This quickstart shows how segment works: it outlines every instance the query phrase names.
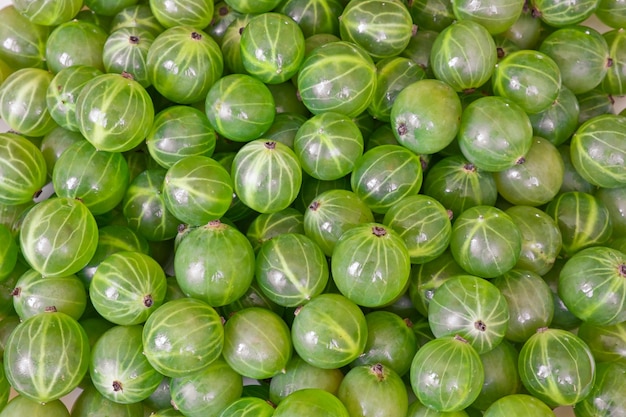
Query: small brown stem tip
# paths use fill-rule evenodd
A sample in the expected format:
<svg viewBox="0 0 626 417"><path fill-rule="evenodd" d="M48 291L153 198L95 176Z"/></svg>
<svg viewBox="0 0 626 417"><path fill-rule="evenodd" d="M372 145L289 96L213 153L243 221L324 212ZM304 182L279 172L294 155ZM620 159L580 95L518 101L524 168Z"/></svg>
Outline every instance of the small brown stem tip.
<svg viewBox="0 0 626 417"><path fill-rule="evenodd" d="M315 211L320 207L320 203L318 201L314 201L309 205L309 209L313 211Z"/></svg>
<svg viewBox="0 0 626 417"><path fill-rule="evenodd" d="M375 226L372 228L372 232L375 236L380 237L385 236L387 233L386 229L383 227L379 226Z"/></svg>
<svg viewBox="0 0 626 417"><path fill-rule="evenodd" d="M474 327L478 330L482 332L486 331L487 327L485 323L481 320L479 320L474 323Z"/></svg>

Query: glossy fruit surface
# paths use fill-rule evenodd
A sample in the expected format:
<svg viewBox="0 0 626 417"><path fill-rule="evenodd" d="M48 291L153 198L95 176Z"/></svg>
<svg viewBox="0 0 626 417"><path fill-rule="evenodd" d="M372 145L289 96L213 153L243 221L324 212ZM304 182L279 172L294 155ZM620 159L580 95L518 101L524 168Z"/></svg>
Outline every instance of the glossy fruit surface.
<svg viewBox="0 0 626 417"><path fill-rule="evenodd" d="M572 138L570 150L573 165L583 178L592 184L599 187L612 188L623 186L626 182L626 177L618 162L624 159L626 152L623 148L614 145L623 141L623 127L626 123L626 118L609 114L592 118L579 127Z"/></svg>
<svg viewBox="0 0 626 417"><path fill-rule="evenodd" d="M598 2L597 7L596 5L595 13L599 20L608 26L615 28L621 27L623 24L625 15L624 14L624 9L619 1L607 0L603 0Z"/></svg>
<svg viewBox="0 0 626 417"><path fill-rule="evenodd" d="M486 410L496 401L506 396L517 394L522 392L522 383L519 377L518 364L519 349L509 341L503 340L498 346L486 353L481 354L480 357L483 366L485 377L481 391L477 398L472 404L472 408L482 410Z"/></svg>
<svg viewBox="0 0 626 417"><path fill-rule="evenodd" d="M235 10L241 13L257 14L267 12L275 8L280 4L280 0L260 0L256 1L248 0L226 0L225 2L231 7Z"/></svg>
<svg viewBox="0 0 626 417"><path fill-rule="evenodd" d="M183 298L166 302L154 312L144 325L142 336L145 356L155 369L162 374L169 377L178 377L191 374L205 368L220 356L224 342L224 331L221 319L215 310L204 302L191 298Z"/></svg>
<svg viewBox="0 0 626 417"><path fill-rule="evenodd" d="M75 15L74 19L92 23L102 28L106 31L110 29L112 20L111 16L105 16L101 14L96 14L92 9L83 8Z"/></svg>
<svg viewBox="0 0 626 417"><path fill-rule="evenodd" d="M511 218L502 210L489 206L475 206L463 212L456 220L452 228L450 246L451 253L460 266L470 274L488 278L496 277L513 268L519 259L522 243L522 236L520 230Z"/></svg>
<svg viewBox="0 0 626 417"><path fill-rule="evenodd" d="M577 334L589 347L594 357L598 363L603 362L618 362L626 364L626 322L622 322L617 324L604 326L596 325L589 323L583 323L579 326L579 330Z"/></svg>
<svg viewBox="0 0 626 417"><path fill-rule="evenodd" d="M578 96L580 110L578 119L580 123L582 123L594 117L602 115L606 113L612 113L614 108L614 103L610 99L610 95L600 87L599 87L586 93L583 93Z"/></svg>
<svg viewBox="0 0 626 417"><path fill-rule="evenodd" d="M38 26L10 6L0 9L0 89L15 92L27 103L19 132L0 119L1 139L14 135L33 145L0 158L14 172L0 175L0 217L0 353L21 319L53 309L79 320L92 347L110 327L152 328L140 347L130 335L100 344L99 358L108 376L144 360L163 378L154 392L152 383L123 375L97 384L130 404L103 402L101 392L73 415L216 417L240 399L260 399L247 411L243 400L232 413L275 414L274 406L301 389L321 389L335 397L311 394L276 412L298 416L365 414L336 400L340 383L351 370L380 364L403 380L391 393L380 396L361 378L352 399L376 413L479 417L500 398L531 392L520 382L518 352L539 326L566 330L584 340L596 362L624 363L625 341L621 308L622 290L601 266L565 267L590 247L626 252L625 188L620 173L625 57L619 0L573 0L560 16L550 15L558 0L487 0L496 20L480 21L479 5L467 0L227 0L167 0L184 15L166 9L166 0L84 0L81 12L51 27ZM456 325L468 311L483 310L463 322L475 331L482 320L491 350L479 354L484 379L477 396L470 402L472 386L450 394L441 385L431 398L456 404L452 412L425 406L411 387L411 365L416 354L438 338L459 336L472 346ZM103 116L127 125L146 122L151 128L129 149L106 150L93 144L77 127L76 99L95 80L112 75L132 77L154 106L135 112L124 106L134 104L109 87L98 99L124 115L100 114L100 103L86 105L83 120ZM496 93L492 80L507 58L519 52L543 53L558 64L562 82L555 100L534 114ZM45 89L31 86L38 76L15 83L9 78L24 69L44 70L52 78L44 92L53 128L42 136L26 133L39 108L33 102ZM356 238L343 248L343 238L372 223L398 235L409 255L393 258L389 247L369 250L366 238ZM470 286L448 291L456 277L468 275L497 287L509 307L506 331L485 314L500 318L502 310L490 307L491 294ZM144 322L125 326L109 320L144 309L155 270L165 275L165 296ZM602 39L583 28L598 25L596 18L571 24L548 23L549 17L565 20L583 3L610 14L616 31L601 27ZM86 292L101 282L97 274L111 269L107 259L128 252L152 258L154 268L123 268L106 274L107 288ZM28 217L59 197L87 206L86 216ZM249 145L257 141L285 145L280 158L248 158ZM525 398L495 410L504 417L546 411ZM501 210L512 221L485 225L479 217L463 217L477 207ZM185 316L182 303L151 323L150 319L164 306L184 299L208 308ZM159 89L143 76L149 51L160 65ZM386 265L369 279L330 271L342 263L345 270ZM0 371L0 408L16 393ZM218 194L208 183L226 171L231 187ZM328 303L307 316L318 298L333 295L353 303ZM396 135L418 118L412 139L402 143ZM406 120L396 125L391 116L393 105L406 109ZM227 323L235 328L231 352L224 348ZM108 169L118 161L127 165L127 180ZM467 362L458 355L443 353L449 368ZM71 0L16 0L48 3L47 13ZM95 382L86 374L76 387L88 393ZM31 255L48 245L54 254L34 261ZM235 190L235 175L250 174L245 187ZM63 258L64 238L80 235ZM568 352L546 355L548 364L557 363ZM579 278L586 286L561 281L561 274ZM71 146L77 143L93 150L88 158ZM246 323L235 319L248 311L259 312ZM620 383L607 397L619 405ZM468 146L469 127L476 128L475 147ZM623 282L621 263L608 268ZM430 325L457 330L444 337ZM117 300L102 299L106 291L122 294ZM486 106L485 99L500 99L502 106ZM484 104L483 115L463 119ZM110 197L88 198L98 188ZM212 227L229 236L207 236ZM454 246L452 228L463 228ZM295 138L307 128L305 145ZM411 411L400 397L407 390ZM363 158L369 151L386 160ZM54 230L55 241L45 238L47 229ZM158 37L167 47L152 49ZM182 27L182 38L168 37ZM279 391L271 398L270 380ZM287 31L271 25L280 19ZM104 165L92 158L111 157ZM170 350L156 353L156 343ZM208 92L223 81L211 99ZM277 74L277 80L256 78ZM405 158L391 158L398 149ZM76 184L82 192L67 193Z"/></svg>
<svg viewBox="0 0 626 417"><path fill-rule="evenodd" d="M598 365L596 381L593 388L587 397L577 404L576 403L575 412L576 417L607 416L619 416L624 414L624 407L626 407L624 397L619 394L624 388L624 377L626 374L626 365L622 364L599 363Z"/></svg>
<svg viewBox="0 0 626 417"><path fill-rule="evenodd" d="M143 407L142 403L122 404L109 400L101 394L91 383L83 387L72 406L72 417L86 417L102 411L106 410L110 417L132 417L141 415Z"/></svg>
<svg viewBox="0 0 626 417"><path fill-rule="evenodd" d="M423 28L431 31L435 31L439 32L456 20L453 9L452 3L428 0L419 0L410 4L409 9L415 24L417 24L419 28Z"/></svg>
<svg viewBox="0 0 626 417"><path fill-rule="evenodd" d="M558 146L558 149L563 161L565 169L565 173L563 183L561 188L561 192L578 191L590 193L593 193L595 187L584 179L576 170L573 166L570 154L570 146L566 144Z"/></svg>
<svg viewBox="0 0 626 417"><path fill-rule="evenodd" d="M165 205L172 214L188 225L197 226L205 224L213 220L221 218L231 206L233 195L232 180L228 171L218 162L207 156L198 155L182 158L169 167L164 181L163 190Z"/></svg>
<svg viewBox="0 0 626 417"><path fill-rule="evenodd" d="M389 209L383 219L383 223L393 229L404 241L410 256L412 264L419 264L431 261L443 253L449 244L451 233L450 213L436 199L423 195L408 196L400 200Z"/></svg>
<svg viewBox="0 0 626 417"><path fill-rule="evenodd" d="M513 413L525 413L522 415L532 415L538 417L552 417L554 414L550 407L535 397L525 394L515 394L503 397L490 406L483 415L489 417L500 417L509 416Z"/></svg>
<svg viewBox="0 0 626 417"><path fill-rule="evenodd" d="M98 391L106 398L116 403L125 404L133 404L144 400L157 388L163 379L163 375L157 372L150 364L143 352L142 332L143 328L140 324L130 326L116 326L108 330L100 336L92 348L89 373L92 382Z"/></svg>
<svg viewBox="0 0 626 417"><path fill-rule="evenodd" d="M424 405L418 400L411 402L407 412L407 417L469 417L469 415L466 411L462 410L451 412L440 412L433 409Z"/></svg>
<svg viewBox="0 0 626 417"><path fill-rule="evenodd" d="M368 336L364 352L350 366L374 365L379 364L391 369L401 377L409 371L412 359L417 349L417 337L412 328L413 324L410 319L401 317L400 315L390 311L371 311L365 315L368 328Z"/></svg>
<svg viewBox="0 0 626 417"><path fill-rule="evenodd" d="M16 415L27 415L33 417L69 417L70 414L67 408L61 400L54 400L43 404L24 396L15 396L5 407L0 410L0 417L10 417Z"/></svg>
<svg viewBox="0 0 626 417"><path fill-rule="evenodd" d="M289 233L304 234L304 217L301 212L294 208L288 208L275 213L261 214L251 222L246 231L246 236L250 241L256 254L265 242L279 235Z"/></svg>
<svg viewBox="0 0 626 417"><path fill-rule="evenodd" d="M102 0L88 0L83 3L90 9L100 15L107 16L115 16L123 10L129 7L132 7L139 2L136 0L115 0L106 2Z"/></svg>
<svg viewBox="0 0 626 417"><path fill-rule="evenodd" d="M222 359L218 358L205 368L189 375L173 378L170 383L172 401L172 405L185 416L192 417L201 417L209 415L216 415L229 404L241 397L243 386L242 376L237 373Z"/></svg>
<svg viewBox="0 0 626 417"><path fill-rule="evenodd" d="M78 200L62 197L56 197L43 201L32 208L24 218L20 234L20 245L22 253L31 267L44 276L66 276L76 273L86 265L94 254L97 247L98 234L96 221L85 205Z"/></svg>
<svg viewBox="0 0 626 417"><path fill-rule="evenodd" d="M146 240L126 226L111 225L107 226L103 226L98 229L98 246L95 253L87 265L76 274L82 281L87 288L98 266L103 261L109 256L116 252L125 251L140 252L148 254L150 249Z"/></svg>
<svg viewBox="0 0 626 417"><path fill-rule="evenodd" d="M183 24L171 27L157 36L147 52L146 63L149 80L156 90L166 98L176 103L183 104L189 104L203 101L213 84L217 82L221 75L224 67L223 57L218 45L209 35L196 27ZM201 1L196 4L208 4L209 2Z"/></svg>
<svg viewBox="0 0 626 417"><path fill-rule="evenodd" d="M270 382L270 388L269 397L273 404L278 404L291 393L302 389L313 388L325 390L332 394L336 394L340 383L344 376L341 370L334 368L325 369L314 366L308 363L295 354L285 368L284 371L274 376Z"/></svg>
<svg viewBox="0 0 626 417"><path fill-rule="evenodd" d="M543 21L549 25L555 27L561 27L579 23L583 21L591 15L599 2L596 0L579 0L567 6L557 1L547 0L532 0L533 8Z"/></svg>
<svg viewBox="0 0 626 417"><path fill-rule="evenodd" d="M256 280L264 294L273 301L282 306L295 307L303 304L315 296L321 294L327 285L329 278L329 267L325 256L320 247L310 238L303 234L289 233L283 233L269 240L261 246L256 257L255 276Z"/></svg>
<svg viewBox="0 0 626 417"><path fill-rule="evenodd" d="M546 273L542 277L549 286L551 290L554 306L554 314L551 326L557 328L568 330L572 330L581 325L582 321L570 312L558 294L558 285L560 272L566 260L558 258L553 267Z"/></svg>
<svg viewBox="0 0 626 417"><path fill-rule="evenodd" d="M352 42L364 48L372 58L377 60L398 55L405 49L409 42L412 31L413 22L408 9L404 4L379 0L368 0L364 1L349 1L344 8L339 21L340 35L342 40Z"/></svg>
<svg viewBox="0 0 626 417"><path fill-rule="evenodd" d="M30 269L19 277L12 292L13 298L13 306L15 311L22 320L47 311L56 311L65 313L76 320L80 319L86 309L87 295L83 283L74 275L63 277L44 277L35 270Z"/></svg>
<svg viewBox="0 0 626 417"><path fill-rule="evenodd" d="M58 159L52 177L53 184L56 194L61 197L80 199L93 215L103 214L113 209L122 201L130 180L130 174L127 162L120 152L109 152L97 149L87 141L81 141L70 146Z"/></svg>
<svg viewBox="0 0 626 417"><path fill-rule="evenodd" d="M4 369L11 386L20 394L32 400L45 403L59 399L76 388L88 370L90 350L86 333L77 321L64 313L56 312L47 312L30 317L19 324L11 334L5 347L4 358Z"/></svg>
<svg viewBox="0 0 626 417"><path fill-rule="evenodd" d="M174 269L177 281L184 293L189 296L202 300L212 306L216 307L225 305L233 302L243 295L254 278L255 259L254 252L250 243L243 233L234 227L216 220L192 230L179 244L174 259Z"/></svg>
<svg viewBox="0 0 626 417"><path fill-rule="evenodd" d="M604 203L589 193L580 191L562 192L548 204L544 210L548 215L552 217L559 228L562 238L562 251L566 254L572 255L579 251L588 247L601 245L608 241L612 234L611 221L609 213ZM586 216L579 216L584 212Z"/></svg>
<svg viewBox="0 0 626 417"><path fill-rule="evenodd" d="M198 1L180 0L173 2L169 2L161 0L150 0L148 3L153 14L160 24L167 28L175 26L188 26L200 28L204 28L210 24L213 17L214 7L214 2L208 1Z"/></svg>
<svg viewBox="0 0 626 417"><path fill-rule="evenodd" d="M193 107L180 105L176 105L165 108L155 115L154 122L146 138L146 147L152 158L161 166L167 169L179 160L187 156L204 156L211 157L215 150L217 137L205 114L201 111Z"/></svg>
<svg viewBox="0 0 626 417"><path fill-rule="evenodd" d="M379 60L380 61L376 62L377 72L376 91L375 89L374 97L367 110L372 116L381 121L390 121L391 111L394 103L397 97L402 90L409 85L426 77L425 71L415 62L407 57L397 56Z"/></svg>
<svg viewBox="0 0 626 417"><path fill-rule="evenodd" d="M296 74L305 56L305 38L298 24L291 18L282 14L269 12L262 14L251 19L242 33L240 47L243 65L247 72L267 84L277 84L287 81Z"/></svg>
<svg viewBox="0 0 626 417"><path fill-rule="evenodd" d="M479 168L459 154L445 157L429 167L425 177L423 193L434 198L448 210L452 211L453 219L462 213L466 209L478 205L494 205L498 196L495 180L492 174Z"/></svg>
<svg viewBox="0 0 626 417"><path fill-rule="evenodd" d="M290 89L295 88L291 83L286 82L278 85L270 85L270 89L274 98L277 112L272 125L264 135L267 139L274 140L285 144L293 148L294 140L298 130L307 119L306 114L308 115L308 110L305 109L302 114L298 111L300 106L290 100L295 96L295 93L292 97ZM283 102L277 101L283 99ZM282 91L283 87L286 91Z"/></svg>
<svg viewBox="0 0 626 417"><path fill-rule="evenodd" d="M365 416L373 414L389 417L405 417L408 407L408 395L403 381L395 371L381 364L356 366L347 372L339 387L337 396L344 404L351 415ZM388 400L392 406L386 407L383 412L380 405Z"/></svg>
<svg viewBox="0 0 626 417"><path fill-rule="evenodd" d="M23 136L13 133L0 133L0 174L3 180L0 186L0 203L13 206L31 202L36 195L46 183L46 162L42 153L35 145Z"/></svg>
<svg viewBox="0 0 626 417"><path fill-rule="evenodd" d="M619 30L611 30L602 34L606 41L609 47L609 54L611 58L611 66L607 68L607 72L599 87L605 93L610 94L623 94L623 73L624 63L623 46L626 39L623 32Z"/></svg>
<svg viewBox="0 0 626 417"><path fill-rule="evenodd" d="M602 188L597 190L594 195L602 201L609 211L609 214L613 230L612 236L616 237L619 236L623 236L626 231L626 211L624 208L626 204L626 186L622 187L612 188Z"/></svg>
<svg viewBox="0 0 626 417"><path fill-rule="evenodd" d="M418 350L412 362L410 373L410 381L413 391L421 403L440 412L452 412L462 410L471 404L479 395L484 379L484 371L478 353L463 338L451 336L435 339L427 343Z"/></svg>
<svg viewBox="0 0 626 417"><path fill-rule="evenodd" d="M228 319L224 327L224 347L222 351L222 356L233 370L245 377L256 379L265 379L270 378L284 371L291 357L293 350L289 328L280 316L268 309L257 307L250 307L237 312Z"/></svg>
<svg viewBox="0 0 626 417"><path fill-rule="evenodd" d="M220 49L223 57L224 65L224 69L231 74L246 74L242 59L240 46L241 36L248 22L255 15L247 14L243 14L236 12L237 14L225 29L220 41Z"/></svg>
<svg viewBox="0 0 626 417"><path fill-rule="evenodd" d="M122 204L123 214L130 228L149 241L162 241L175 238L181 221L167 210L162 192L162 185L167 172L164 168L153 168L141 172L132 180L127 189Z"/></svg>
<svg viewBox="0 0 626 417"><path fill-rule="evenodd" d="M376 67L370 56L360 46L344 41L339 41L326 44L313 50L305 59L299 71L297 85L302 100L305 105L314 115L327 111L333 111L354 117L365 111L371 102L376 85Z"/></svg>
<svg viewBox="0 0 626 417"><path fill-rule="evenodd" d="M436 78L449 84L455 91L460 92L478 88L487 82L493 73L497 58L497 53L494 40L486 28L480 24L471 20L460 20L440 31L436 37L430 53L430 59L433 72Z"/></svg>
<svg viewBox="0 0 626 417"><path fill-rule="evenodd" d="M474 21L482 25L493 35L502 33L510 29L522 14L523 6L522 2L512 2L504 1L494 2L477 6L468 1L462 0L454 0L452 4L454 15L460 20L466 19Z"/></svg>
<svg viewBox="0 0 626 417"><path fill-rule="evenodd" d="M30 136L43 136L54 128L55 124L47 108L46 91L53 78L53 74L42 69L34 68L23 68L12 73L4 81L0 87L0 116L11 129L22 134Z"/></svg>
<svg viewBox="0 0 626 417"><path fill-rule="evenodd" d="M609 66L609 51L607 42L598 30L581 25L573 25L558 29L545 38L538 49L553 59L559 67L563 85L578 94L590 91L599 85L606 74Z"/></svg>
<svg viewBox="0 0 626 417"><path fill-rule="evenodd" d="M533 137L532 144L526 155L516 161L515 165L507 169L495 173L496 186L500 195L510 202L516 205L539 206L550 202L559 192L563 182L564 172L564 165L557 149L551 142L539 137Z"/></svg>
<svg viewBox="0 0 626 417"><path fill-rule="evenodd" d="M355 193L349 190L335 189L330 189L319 194L309 204L304 214L304 228L305 234L314 240L320 247L326 256L331 256L337 242L343 233L351 228L363 223L370 223L375 220L371 210L367 206Z"/></svg>
<svg viewBox="0 0 626 417"><path fill-rule="evenodd" d="M488 96L479 98L468 105L462 113L458 140L460 149L464 157L478 168L490 172L498 172L512 167L527 154L531 147L533 142L532 126L526 113L520 106L503 96ZM501 119L509 120L507 124L497 123Z"/></svg>
<svg viewBox="0 0 626 417"><path fill-rule="evenodd" d="M325 112L307 119L297 131L293 143L293 148L299 160L303 170L312 177L322 180L335 180L350 174L355 166L356 161L363 153L364 145L363 136L356 123L346 116L340 113L330 112Z"/></svg>
<svg viewBox="0 0 626 417"><path fill-rule="evenodd" d="M366 307L380 307L392 302L403 293L407 286L410 270L410 258L406 246L400 236L393 230L381 224L373 223L366 223L352 228L344 233L338 240L331 257L331 271L334 282L341 293L356 304Z"/></svg>
<svg viewBox="0 0 626 417"><path fill-rule="evenodd" d="M93 276L89 288L90 299L96 310L106 319L116 324L123 325L134 325L144 323L147 319L164 301L166 290L165 274L158 262L148 255L138 252L123 251L114 253L102 261Z"/></svg>
<svg viewBox="0 0 626 417"><path fill-rule="evenodd" d="M274 412L274 408L268 401L255 397L243 397L233 402L221 411L218 417L243 417L247 416L266 417L271 417Z"/></svg>
<svg viewBox="0 0 626 417"><path fill-rule="evenodd" d="M0 14L4 23L0 29L0 40L12 39L10 43L2 42L0 49L0 58L7 64L15 69L31 67L41 68L45 68L45 52L46 42L50 32L51 28L33 23L25 17L13 6L10 5L1 9Z"/></svg>
<svg viewBox="0 0 626 417"><path fill-rule="evenodd" d="M205 108L206 114L211 124L217 133L232 141L241 142L249 142L259 138L271 127L276 113L274 100L270 90L263 82L249 75L234 73L221 78L212 85L205 97Z"/></svg>
<svg viewBox="0 0 626 417"><path fill-rule="evenodd" d="M424 79L413 83L405 87L396 97L391 108L391 126L399 143L418 154L432 154L440 151L449 145L454 139L459 130L462 110L460 99L452 87L443 81Z"/></svg>
<svg viewBox="0 0 626 417"><path fill-rule="evenodd" d="M521 50L509 54L496 65L492 80L493 92L507 98L519 105L523 110L529 113L536 113L546 109L557 97L562 84L561 74L557 63L547 55L540 52L529 50Z"/></svg>
<svg viewBox="0 0 626 417"><path fill-rule="evenodd" d="M79 132L73 132L58 125L41 139L40 149L46 162L48 177L51 177L57 160L63 152L70 146L85 139Z"/></svg>
<svg viewBox="0 0 626 417"><path fill-rule="evenodd" d="M558 146L566 142L578 127L578 120L580 113L580 105L578 97L572 91L563 85L556 100L546 109L541 112L530 114L529 116L533 129L534 135L541 137L549 141L556 146Z"/></svg>
<svg viewBox="0 0 626 417"><path fill-rule="evenodd" d="M429 304L428 311L428 316L430 327L436 338L459 335L480 354L486 353L496 347L503 340L508 327L509 317L508 302L497 286L484 279L469 275L458 275L447 280L438 287Z"/></svg>
<svg viewBox="0 0 626 417"><path fill-rule="evenodd" d="M274 10L290 17L297 22L306 38L319 34L326 35L326 34L339 35L339 18L344 7L344 2L337 0L316 0L312 1L304 0L287 0L281 2Z"/></svg>
<svg viewBox="0 0 626 417"><path fill-rule="evenodd" d="M544 328L539 330L525 342L520 352L519 361L519 371L522 382L529 393L551 406L572 405L584 399L589 393L593 387L596 373L596 366L595 361L588 347L580 338L568 331L557 329L550 329Z"/></svg>
<svg viewBox="0 0 626 417"><path fill-rule="evenodd" d="M270 213L279 211L286 208L295 201L302 184L302 169L294 151L286 145L278 142L258 139L245 144L239 151L233 161L231 173L235 192L245 205L261 213Z"/></svg>
<svg viewBox="0 0 626 417"><path fill-rule="evenodd" d="M46 99L48 110L51 116L57 124L64 128L74 132L79 132L79 127L76 120L76 101L81 90L84 85L93 78L102 74L101 70L92 66L84 65L75 65L63 69L56 73L49 85L46 94Z"/></svg>
<svg viewBox="0 0 626 417"><path fill-rule="evenodd" d="M547 273L554 265L562 247L562 241L561 232L554 220L547 214L543 211L537 208L528 206L513 206L504 211L511 217L518 227L522 236L522 245L520 255L516 264L516 268L533 272L540 275Z"/></svg>
<svg viewBox="0 0 626 417"><path fill-rule="evenodd" d="M12 300L12 293L18 280L21 275L28 271L29 267L22 263L18 262L11 273L0 282L0 301L3 301L0 305L0 320L16 318L17 316L19 323L19 316L16 315ZM4 334L4 337L0 341L0 346L3 346L4 343L8 334ZM10 320L3 323L7 324L13 320ZM1 352L3 348L0 348Z"/></svg>
<svg viewBox="0 0 626 417"><path fill-rule="evenodd" d="M94 67L104 72L104 68L102 56L104 45L106 43L107 33L105 29L91 22L70 19L54 27L51 32L46 41L45 52L45 58L48 69L54 74L59 73L62 69L77 65L85 65ZM74 39L81 39L81 42L75 42Z"/></svg>
<svg viewBox="0 0 626 417"><path fill-rule="evenodd" d="M11 273L15 267L18 260L18 253L19 249L16 241L13 236L9 227L3 224L0 224L0 240L7 243L0 250L0 281L6 279Z"/></svg>
<svg viewBox="0 0 626 417"><path fill-rule="evenodd" d="M623 252L606 247L600 246L581 250L568 259L560 272L559 285L559 294L570 311L582 320L591 324L602 325L614 325L626 320L626 307L624 302L626 295L626 286L624 280L626 276L626 257Z"/></svg>
<svg viewBox="0 0 626 417"><path fill-rule="evenodd" d="M546 327L551 324L554 312L554 305L550 288L540 276L529 271L514 269L491 281L501 292L507 303L509 314L508 326L505 336L510 342L524 342L540 328Z"/></svg>
<svg viewBox="0 0 626 417"><path fill-rule="evenodd" d="M293 346L296 353L304 360L311 365L326 369L343 367L356 359L363 352L367 338L367 324L363 313L357 305L342 295L329 293L319 295L304 305L298 310L293 322L291 330Z"/></svg>
<svg viewBox="0 0 626 417"><path fill-rule="evenodd" d="M350 176L343 177L337 180L329 181L318 180L307 175L303 175L303 183L298 197L293 207L304 212L306 207L313 203L313 200L324 192L335 189L344 190L350 190Z"/></svg>
<svg viewBox="0 0 626 417"><path fill-rule="evenodd" d="M417 155L406 148L398 145L382 145L371 149L363 154L357 161L351 176L351 188L374 213L386 213L392 205L404 197L417 194L421 186L423 179L422 165L420 159Z"/></svg>
<svg viewBox="0 0 626 417"><path fill-rule="evenodd" d="M155 412L153 412L152 417L180 417L184 415L178 410L172 407L167 407L169 408L160 409ZM139 403L142 407L143 409L143 404Z"/></svg>
<svg viewBox="0 0 626 417"><path fill-rule="evenodd" d="M150 32L146 30L135 28L122 28L110 34L103 48L103 64L106 72L113 73L127 73L131 75L135 81L139 82L142 86L147 87L151 85L147 72L146 60L149 49L153 42L155 36Z"/></svg>
<svg viewBox="0 0 626 417"><path fill-rule="evenodd" d="M80 131L85 137L96 149L112 152L124 152L132 149L141 143L145 138L152 124L154 117L154 104L146 91L139 83L120 74L103 74L94 78L83 86L76 102L76 117ZM125 106L119 106L122 102Z"/></svg>
<svg viewBox="0 0 626 417"><path fill-rule="evenodd" d="M441 255L429 262L412 265L409 282L408 293L413 305L418 312L424 316L427 316L428 306L438 287L444 282L454 276L466 274L463 268L456 262L449 249L446 249Z"/></svg>
<svg viewBox="0 0 626 417"><path fill-rule="evenodd" d="M348 411L341 401L335 396L323 390L314 388L309 388L293 392L282 401L278 405L272 417L287 417L297 415L314 415L320 417L349 417L350 415Z"/></svg>

